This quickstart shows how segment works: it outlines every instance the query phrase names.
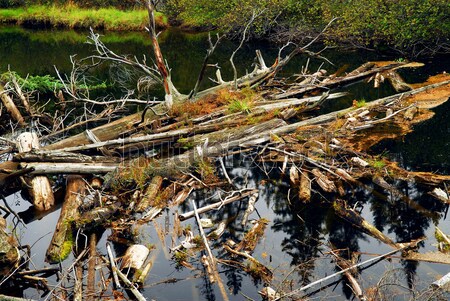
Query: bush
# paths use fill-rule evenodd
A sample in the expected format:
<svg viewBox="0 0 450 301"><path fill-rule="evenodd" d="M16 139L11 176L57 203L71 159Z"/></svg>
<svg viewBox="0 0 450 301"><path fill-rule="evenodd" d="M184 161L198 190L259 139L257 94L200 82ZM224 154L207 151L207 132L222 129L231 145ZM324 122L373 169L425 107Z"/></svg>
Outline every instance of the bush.
<svg viewBox="0 0 450 301"><path fill-rule="evenodd" d="M26 4L25 0L0 0L0 8L16 7L23 6Z"/></svg>

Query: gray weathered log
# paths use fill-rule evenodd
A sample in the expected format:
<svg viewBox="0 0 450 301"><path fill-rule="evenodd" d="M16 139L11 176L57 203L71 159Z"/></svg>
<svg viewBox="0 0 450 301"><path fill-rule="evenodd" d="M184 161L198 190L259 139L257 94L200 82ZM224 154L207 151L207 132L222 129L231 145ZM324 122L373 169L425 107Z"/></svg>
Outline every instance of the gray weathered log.
<svg viewBox="0 0 450 301"><path fill-rule="evenodd" d="M118 158L99 156L90 156L77 153L60 151L50 151L36 150L34 149L29 152L24 152L18 153L14 155L14 160L21 162L48 162L71 163L114 163L120 162L120 159Z"/></svg>
<svg viewBox="0 0 450 301"><path fill-rule="evenodd" d="M46 176L38 176L31 178L28 184L28 190L33 202L34 206L39 210L47 210L51 208L55 202L52 187L49 180ZM17 147L20 152L25 153L40 148L38 137L36 133L24 132L17 137Z"/></svg>
<svg viewBox="0 0 450 301"><path fill-rule="evenodd" d="M41 162L37 163L33 162L34 163L21 163L20 166L22 168L33 168L33 171L29 173L33 175L52 174L101 174L110 172L115 170L119 165L118 163L71 163Z"/></svg>

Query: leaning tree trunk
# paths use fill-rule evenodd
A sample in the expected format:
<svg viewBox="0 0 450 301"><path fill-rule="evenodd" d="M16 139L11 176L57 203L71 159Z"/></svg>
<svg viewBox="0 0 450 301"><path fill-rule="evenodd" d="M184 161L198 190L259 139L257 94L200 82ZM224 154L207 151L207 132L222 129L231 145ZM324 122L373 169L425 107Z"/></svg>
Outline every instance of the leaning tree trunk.
<svg viewBox="0 0 450 301"><path fill-rule="evenodd" d="M26 123L22 115L18 109L17 108L13 101L6 92L2 84L0 84L0 98L3 104L13 119L17 121L21 127L25 127Z"/></svg>

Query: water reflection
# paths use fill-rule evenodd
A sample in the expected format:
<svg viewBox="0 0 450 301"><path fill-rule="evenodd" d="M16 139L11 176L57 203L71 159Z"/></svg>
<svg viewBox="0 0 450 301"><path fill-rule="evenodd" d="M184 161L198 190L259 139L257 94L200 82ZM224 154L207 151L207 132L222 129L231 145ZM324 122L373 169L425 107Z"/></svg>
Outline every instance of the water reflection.
<svg viewBox="0 0 450 301"><path fill-rule="evenodd" d="M317 186L309 204L303 204L298 201L295 189L291 189L287 178L280 173L279 166L255 161L252 155L236 155L225 159L228 173L238 188L253 187L259 189L260 195L252 219L266 216L271 222L262 241L253 255L275 270L276 282L289 274L293 289L336 271L335 263L324 254L331 245L338 249L346 249L342 256L348 259L354 254L361 252L382 252L387 248L353 226L334 215L331 204L335 196L318 192ZM443 222L446 206L429 197L426 189L413 183L395 182L395 187L405 196L424 208L430 215L410 207L403 198L366 183L367 187L349 187L345 199L349 205L359 207L365 218L395 241L407 242L427 235L432 242L419 244L419 251L433 250L433 226ZM0 32L0 70L5 72L8 64L21 74L54 74L52 64L67 72L70 66L68 56L77 52L80 57L90 54L91 50L83 44L86 33L64 32L57 31L45 33L14 28L2 28ZM405 137L403 141L383 142L372 150L377 153L387 149L390 156L407 168L450 173L448 148L450 143L448 110L450 103L437 109L434 118L416 127L414 133ZM177 87L186 94L192 88L207 45L205 34L194 35L184 34L176 30L164 32L161 36L163 50L169 63L173 68L173 78ZM33 244L34 260L38 265L43 264L45 252L59 213L55 212L39 219L23 200L15 207L15 201L21 198L17 195L7 200L28 224L21 232L23 243ZM216 288L209 285L203 276L198 279L143 290L147 297L170 300L187 298L213 300L220 298ZM245 231L239 221L247 202L238 202L207 214L217 224L224 220L228 222L227 232L212 245L218 250L219 259L228 256L220 247L227 240L241 241ZM221 276L233 296L231 300L242 300L241 292L257 300L256 289L262 287L261 281L249 277L243 270L226 266L221 268ZM136 33L108 34L104 39L116 52L142 55L149 52L150 45L145 34ZM332 110L349 105L354 98L370 100L392 93L389 86L382 90L369 89L366 84L355 84L349 88L353 95L345 99L330 103L324 110ZM255 49L262 49L268 63L274 58L277 51L276 47L260 43L252 43L238 55L238 63L241 73L251 67ZM178 270L160 251L150 282L173 274L181 278L197 273L182 269ZM402 260L398 266L402 267L407 287L413 288L416 279L421 278L427 281L434 276L426 273L424 268L427 264ZM348 62L350 70L376 55L363 52L343 53L336 51L327 53L327 57L338 65ZM235 44L225 41L211 61L222 64L224 78L231 78L231 72L227 60ZM220 200L219 193L224 197L224 192L210 192L198 191L192 195L199 207ZM306 58L298 58L285 72L298 72ZM336 299L351 299L351 294L346 285L341 284L342 295ZM114 244L115 251L121 255L125 250L123 244ZM185 212L191 209L188 201L177 210ZM411 81L424 78L421 73L407 78ZM322 63L313 59L311 69L317 68ZM151 231L152 243L159 241L157 235ZM28 290L25 296L39 298L35 293ZM100 78L106 76L101 69L96 75ZM378 279L367 279L368 284L375 284ZM379 267L377 277L384 272L383 267ZM22 288L16 288L19 295L23 297ZM435 67L428 73L433 73L441 67ZM209 70L208 76L213 76L213 70ZM184 224L196 224L191 220ZM336 67L324 65L331 70Z"/></svg>

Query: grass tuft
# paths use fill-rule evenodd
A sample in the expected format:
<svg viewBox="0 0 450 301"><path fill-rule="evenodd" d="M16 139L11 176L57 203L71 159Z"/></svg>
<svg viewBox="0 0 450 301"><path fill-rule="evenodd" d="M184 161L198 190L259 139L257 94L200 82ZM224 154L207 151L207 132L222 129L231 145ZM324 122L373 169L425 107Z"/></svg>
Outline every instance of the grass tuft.
<svg viewBox="0 0 450 301"><path fill-rule="evenodd" d="M125 11L110 7L109 8L91 9L80 8L73 5L69 5L61 7L55 5L51 6L35 5L27 8L20 7L16 8L0 9L0 23L14 23L20 25L30 25L47 27L62 28L60 27L75 29L88 28L124 31L143 30L148 23L148 16L147 11L142 9L136 10L127 10ZM162 28L167 27L168 22L167 18L161 12L155 12L156 26Z"/></svg>

